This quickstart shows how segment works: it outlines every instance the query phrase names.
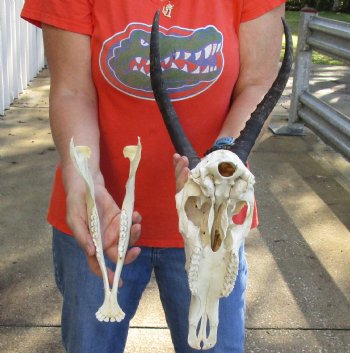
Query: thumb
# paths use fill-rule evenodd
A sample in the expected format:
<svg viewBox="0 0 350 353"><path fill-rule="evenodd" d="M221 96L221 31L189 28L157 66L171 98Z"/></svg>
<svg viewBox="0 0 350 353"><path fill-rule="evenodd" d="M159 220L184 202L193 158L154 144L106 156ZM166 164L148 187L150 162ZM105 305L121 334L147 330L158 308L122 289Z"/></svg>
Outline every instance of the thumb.
<svg viewBox="0 0 350 353"><path fill-rule="evenodd" d="M81 221L75 221L73 225L68 223L73 233L74 237L79 245L88 256L93 256L95 253L95 246L87 225L84 221L80 220Z"/></svg>

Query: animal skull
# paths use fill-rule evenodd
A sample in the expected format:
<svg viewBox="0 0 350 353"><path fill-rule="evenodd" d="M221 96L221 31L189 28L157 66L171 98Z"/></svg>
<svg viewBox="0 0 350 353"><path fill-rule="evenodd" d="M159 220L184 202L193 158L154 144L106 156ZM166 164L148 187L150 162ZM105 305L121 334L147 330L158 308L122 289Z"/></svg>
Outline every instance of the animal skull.
<svg viewBox="0 0 350 353"><path fill-rule="evenodd" d="M229 295L234 286L238 271L238 251L249 231L252 221L254 202L254 177L245 166L249 154L266 120L281 96L289 77L292 64L292 37L286 22L282 19L286 37L285 55L277 77L270 89L251 115L240 135L228 150L215 148L201 160L197 154L185 133L170 100L162 74L159 46L159 10L154 17L150 45L150 73L153 92L164 122L177 153L188 158L191 171L189 178L183 189L176 196L176 204L179 217L179 227L184 239L186 258L186 267L191 295L188 342L191 347L197 349L209 349L215 345L217 336L219 298ZM247 215L242 225L235 224L231 217L240 211L247 204ZM209 322L209 331L207 336L208 320Z"/></svg>
<svg viewBox="0 0 350 353"><path fill-rule="evenodd" d="M254 204L254 176L234 153L226 150L217 150L205 157L191 172L188 180L183 189L176 196L176 205L179 217L179 228L184 240L186 256L186 267L191 296L188 343L192 348L201 349L201 342L203 342L203 349L210 349L215 345L217 334L219 298L228 296L233 289L238 270L238 251L249 231L252 220ZM244 205L247 205L247 215L243 224L235 224L232 220L232 216L240 212ZM207 337L207 324L209 320L209 332Z"/></svg>

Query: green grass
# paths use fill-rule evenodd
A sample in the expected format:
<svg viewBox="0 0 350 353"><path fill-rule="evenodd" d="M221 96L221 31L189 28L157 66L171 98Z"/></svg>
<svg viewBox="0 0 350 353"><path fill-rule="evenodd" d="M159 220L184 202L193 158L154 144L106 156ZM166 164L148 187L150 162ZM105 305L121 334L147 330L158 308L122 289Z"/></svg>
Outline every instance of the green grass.
<svg viewBox="0 0 350 353"><path fill-rule="evenodd" d="M293 42L294 54L296 50L298 39L298 31L300 15L300 12L296 11L286 11L286 19L291 29L293 37ZM312 57L313 62L317 64L330 65L343 65L342 62L314 51ZM350 23L350 14L341 13L327 12L319 12L319 16L336 20Z"/></svg>

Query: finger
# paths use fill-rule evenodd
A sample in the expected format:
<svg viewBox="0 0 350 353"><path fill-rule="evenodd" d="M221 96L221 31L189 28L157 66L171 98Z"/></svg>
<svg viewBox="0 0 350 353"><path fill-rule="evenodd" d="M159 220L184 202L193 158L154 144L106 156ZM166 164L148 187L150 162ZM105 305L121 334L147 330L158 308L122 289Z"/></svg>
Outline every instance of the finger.
<svg viewBox="0 0 350 353"><path fill-rule="evenodd" d="M71 195L70 193L67 197L66 205L67 203L66 219L67 223L73 234L77 242L86 254L91 255L95 254L95 248L88 228L88 224L86 206L84 197L80 195Z"/></svg>
<svg viewBox="0 0 350 353"><path fill-rule="evenodd" d="M111 287L112 285L113 287L114 277L114 273L111 269L107 267L107 273L108 281Z"/></svg>
<svg viewBox="0 0 350 353"><path fill-rule="evenodd" d="M173 163L175 167L176 165L181 158L181 157L182 156L177 153L176 152L173 156Z"/></svg>
<svg viewBox="0 0 350 353"><path fill-rule="evenodd" d="M104 249L110 248L111 247L117 243L119 236L119 231L120 219L117 214L110 222L107 227L104 231L103 238L103 245Z"/></svg>
<svg viewBox="0 0 350 353"><path fill-rule="evenodd" d="M96 257L96 256L92 255L94 256L86 256L87 261L90 271L96 275L100 277L102 277L102 273Z"/></svg>
<svg viewBox="0 0 350 353"><path fill-rule="evenodd" d="M140 223L141 223L142 219L142 217L139 212L135 211L134 211L132 215L132 222L133 224Z"/></svg>
<svg viewBox="0 0 350 353"><path fill-rule="evenodd" d="M141 248L137 247L132 247L127 251L125 259L124 264L127 264L126 265L131 263L138 257L141 252Z"/></svg>
<svg viewBox="0 0 350 353"><path fill-rule="evenodd" d="M108 226L104 233L104 249L105 249L109 248L117 243L119 235L120 220L117 216L113 218L113 219ZM141 230L140 227L131 227L131 240L131 244L134 244L136 242L140 235ZM141 223L142 219L141 215L136 211L134 211L132 217L132 221L135 225Z"/></svg>
<svg viewBox="0 0 350 353"><path fill-rule="evenodd" d="M118 263L117 262L119 258L118 253L118 246L115 244L110 247L105 249L105 253L108 258L114 263Z"/></svg>
<svg viewBox="0 0 350 353"><path fill-rule="evenodd" d="M136 242L139 238L141 234L141 224L135 224L131 226L130 232L129 245L132 245L136 243Z"/></svg>
<svg viewBox="0 0 350 353"><path fill-rule="evenodd" d="M96 199L97 201L100 218L101 225L101 229L104 230L108 228L112 222L114 222L116 216L120 215L120 210L111 196L104 187L101 187L97 188L98 192L96 190Z"/></svg>
<svg viewBox="0 0 350 353"><path fill-rule="evenodd" d="M101 270L98 262L96 256L87 256L87 261L90 271L94 274L100 277L102 277L102 272ZM108 281L111 286L113 285L114 277L114 273L111 269L107 267L107 275Z"/></svg>
<svg viewBox="0 0 350 353"><path fill-rule="evenodd" d="M133 245L139 239L141 232L141 225L139 224L134 224L131 228L129 241L129 245ZM112 262L116 263L119 259L118 249L118 245L116 244L112 244L109 248L105 248L105 252ZM132 253L133 255L135 250L134 249ZM137 254L139 253L138 251Z"/></svg>
<svg viewBox="0 0 350 353"><path fill-rule="evenodd" d="M174 169L175 171L179 163L181 163L181 160L183 163L183 160L181 156L182 155L176 154L173 155L173 161Z"/></svg>
<svg viewBox="0 0 350 353"><path fill-rule="evenodd" d="M79 245L83 250L86 254L88 256L93 256L95 253L95 246L93 242L91 234L90 234L86 223L82 221L78 222L80 221L75 220L74 222L69 222L70 227L72 230L74 237Z"/></svg>
<svg viewBox="0 0 350 353"><path fill-rule="evenodd" d="M181 174L184 169L188 168L189 163L187 157L182 156L177 162L175 165L175 178L177 179Z"/></svg>
<svg viewBox="0 0 350 353"><path fill-rule="evenodd" d="M179 155L181 154L175 153L173 156L173 160L174 166L181 160L183 160L188 162L188 157L184 156Z"/></svg>
<svg viewBox="0 0 350 353"><path fill-rule="evenodd" d="M189 168L184 168L181 172L176 179L176 192L177 192L181 191L188 179L189 174L190 172Z"/></svg>

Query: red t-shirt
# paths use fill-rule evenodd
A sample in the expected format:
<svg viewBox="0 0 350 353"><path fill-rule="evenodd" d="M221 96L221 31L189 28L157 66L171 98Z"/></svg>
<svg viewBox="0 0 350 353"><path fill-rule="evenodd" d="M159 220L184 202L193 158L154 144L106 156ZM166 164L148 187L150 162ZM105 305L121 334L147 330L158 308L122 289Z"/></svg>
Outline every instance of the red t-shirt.
<svg viewBox="0 0 350 353"><path fill-rule="evenodd" d="M162 0L136 1L132 0L107 0L103 1L83 0L26 0L22 13L23 18L38 26L44 23L66 30L91 36L92 72L99 99L99 112L101 168L108 189L118 204L122 204L130 164L122 155L123 146L137 143L137 136L141 136L142 156L136 178L135 207L142 215L142 234L138 244L157 247L183 247L183 242L178 230L178 219L175 206L175 184L172 161L174 150L152 94L149 76L149 39L152 20L157 9L161 9L169 2ZM239 57L238 32L240 23L258 17L284 2L279 0L170 0L174 6L169 17L161 15L160 21L161 45L164 73L174 105L184 129L198 154L202 155L214 142L230 107L232 92L239 73ZM48 216L49 223L64 232L71 233L65 222L65 195L61 178L61 172L58 166L54 183ZM235 221L243 221L244 209L242 214L237 216ZM251 226L257 226L256 213ZM78 52L75 60L79 60Z"/></svg>

